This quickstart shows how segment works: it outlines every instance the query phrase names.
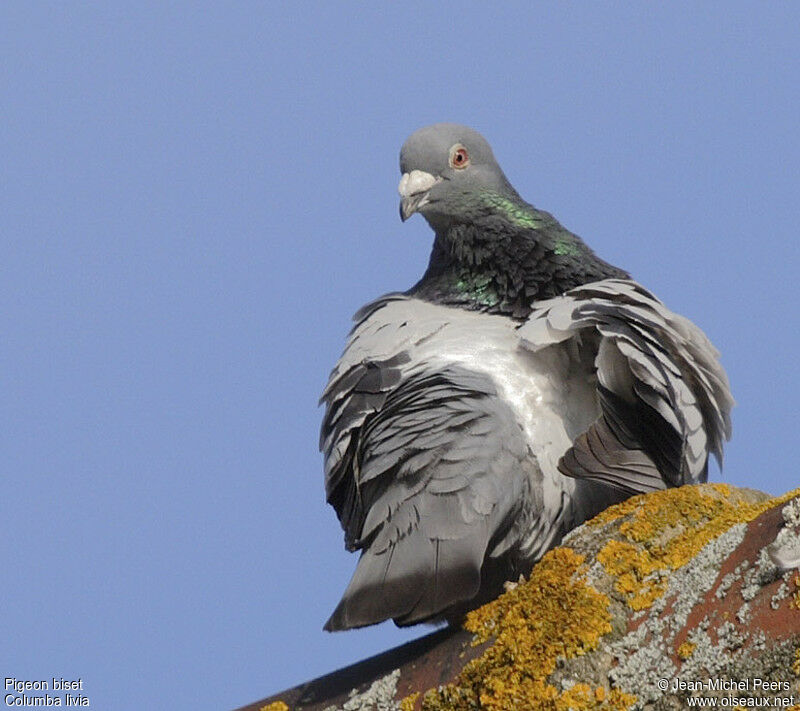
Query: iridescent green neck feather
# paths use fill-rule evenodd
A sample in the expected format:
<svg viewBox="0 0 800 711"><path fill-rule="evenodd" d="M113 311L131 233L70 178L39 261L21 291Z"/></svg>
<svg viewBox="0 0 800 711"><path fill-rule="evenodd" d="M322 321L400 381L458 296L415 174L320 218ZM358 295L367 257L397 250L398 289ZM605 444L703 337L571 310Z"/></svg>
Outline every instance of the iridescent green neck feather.
<svg viewBox="0 0 800 711"><path fill-rule="evenodd" d="M454 275L454 282L453 286L455 290L478 305L486 307L495 307L500 304L501 299L490 275L475 274L467 271L462 272L464 273Z"/></svg>
<svg viewBox="0 0 800 711"><path fill-rule="evenodd" d="M545 225L540 213L530 206L492 191L484 191L479 194L481 201L492 210L502 215L514 225L524 229L539 229Z"/></svg>
<svg viewBox="0 0 800 711"><path fill-rule="evenodd" d="M469 309L505 314L517 318L525 318L536 300L553 297L579 285L605 278L628 276L625 272L599 259L582 240L559 224L553 216L526 203L513 190L506 194L489 191L462 193L451 204L452 215L448 219L430 221L437 233L428 269L420 282L409 293L433 302L449 304Z"/></svg>

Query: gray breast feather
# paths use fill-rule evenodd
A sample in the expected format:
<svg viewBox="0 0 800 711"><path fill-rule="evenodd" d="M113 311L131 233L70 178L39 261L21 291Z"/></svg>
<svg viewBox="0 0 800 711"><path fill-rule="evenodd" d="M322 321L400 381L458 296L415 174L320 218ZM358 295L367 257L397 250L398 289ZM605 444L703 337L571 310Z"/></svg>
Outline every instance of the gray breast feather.
<svg viewBox="0 0 800 711"><path fill-rule="evenodd" d="M458 614L499 593L503 581L518 577L574 524L632 493L705 480L709 453L721 459L723 442L730 437L731 394L715 349L693 324L672 312L636 282L615 279L592 283L538 304L525 323L428 304L400 294L389 294L361 309L343 355L333 371L321 400L326 406L319 443L325 458L326 494L342 522L347 549L362 551L356 571L326 629L336 630L365 625L391 618L401 625ZM483 342L477 356L469 351L473 340ZM528 409L543 396L544 410ZM542 381L555 382L551 391L540 390ZM524 369L526 363L536 363L536 373ZM564 446L552 454L560 437Z"/></svg>
<svg viewBox="0 0 800 711"><path fill-rule="evenodd" d="M496 395L491 380L452 366L434 374L423 373L406 379L386 394L381 410L364 413L357 443L345 457L332 456L328 473L329 500L338 510L350 548L362 551L355 574L325 629L333 630L364 626L392 617L400 626L430 619L462 601L475 598L481 589L483 560L496 549L504 553L518 536L523 504L531 499L530 485L537 475L514 414ZM335 430L337 423L325 423Z"/></svg>
<svg viewBox="0 0 800 711"><path fill-rule="evenodd" d="M668 310L659 300L634 281L610 279L574 289L562 296L540 303L519 331L526 347L536 350L574 338L599 338L595 361L602 414L587 432L577 438L558 466L568 476L600 480L636 492L706 480L709 452L722 462L723 444L731 435L730 412L733 402L725 372L719 364L717 352L700 329L686 319Z"/></svg>
<svg viewBox="0 0 800 711"><path fill-rule="evenodd" d="M492 378L454 363L427 362L420 346L450 324L445 320L460 313L430 307L392 294L361 311L342 358L336 366L321 400L327 405L321 433L321 448L325 455L326 492L344 527L347 548L362 551L354 576L325 628L331 630L363 626L391 618L401 625L434 618L478 596L489 578L497 578L492 592L515 573L510 554L531 527L528 512L542 509L541 486L534 486L541 476L513 410L498 395ZM541 539L552 540L554 527L548 526ZM492 321L513 335L513 325Z"/></svg>

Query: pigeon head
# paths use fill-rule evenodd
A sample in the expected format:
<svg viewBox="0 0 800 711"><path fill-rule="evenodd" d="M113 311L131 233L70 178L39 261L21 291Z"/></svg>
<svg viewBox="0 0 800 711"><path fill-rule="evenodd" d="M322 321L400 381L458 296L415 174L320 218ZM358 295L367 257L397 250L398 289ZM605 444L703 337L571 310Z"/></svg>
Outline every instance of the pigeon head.
<svg viewBox="0 0 800 711"><path fill-rule="evenodd" d="M401 180L398 189L401 197L400 215L403 222L416 212L421 213L435 229L446 226L450 223L466 216L484 194L518 197L498 164L488 143L479 133L465 126L449 123L439 123L419 129L409 137L401 148L400 157Z"/></svg>

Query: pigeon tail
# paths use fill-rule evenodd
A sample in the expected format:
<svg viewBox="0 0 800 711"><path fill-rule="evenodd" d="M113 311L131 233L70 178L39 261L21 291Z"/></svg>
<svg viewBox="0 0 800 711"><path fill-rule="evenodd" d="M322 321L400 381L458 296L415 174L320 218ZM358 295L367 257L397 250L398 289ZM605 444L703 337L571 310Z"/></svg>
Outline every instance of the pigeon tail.
<svg viewBox="0 0 800 711"><path fill-rule="evenodd" d="M326 631L338 631L370 625L392 618L398 626L413 625L441 615L444 610L475 597L479 591L481 579L481 563L484 557L488 538L485 526L477 526L468 536L454 540L430 540L419 529L378 554L367 548L362 554L354 574L339 604L324 626Z"/></svg>

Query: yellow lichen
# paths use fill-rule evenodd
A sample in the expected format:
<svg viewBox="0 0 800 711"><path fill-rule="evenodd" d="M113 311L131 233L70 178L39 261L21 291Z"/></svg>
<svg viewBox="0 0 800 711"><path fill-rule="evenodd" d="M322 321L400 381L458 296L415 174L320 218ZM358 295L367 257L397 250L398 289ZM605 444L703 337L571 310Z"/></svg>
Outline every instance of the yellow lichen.
<svg viewBox="0 0 800 711"><path fill-rule="evenodd" d="M414 692L408 696L407 696L400 701L400 711L414 711L415 705L417 700L420 695L420 692Z"/></svg>
<svg viewBox="0 0 800 711"><path fill-rule="evenodd" d="M555 710L560 711L571 711L575 710L590 711L597 709L629 709L636 701L636 697L616 689L607 690L603 687L593 688L586 684L579 683L562 693L555 703Z"/></svg>
<svg viewBox="0 0 800 711"><path fill-rule="evenodd" d="M260 708L259 711L289 711L290 707L282 701L275 701Z"/></svg>
<svg viewBox="0 0 800 711"><path fill-rule="evenodd" d="M580 656L597 648L600 638L611 631L610 600L586 582L584 557L571 548L556 548L547 553L532 571L529 581L514 587L494 601L468 615L465 627L476 635L475 644L495 640L482 656L465 665L457 683L425 692L422 702L423 711L479 709L574 711L629 709L637 699L619 690L580 683L562 691L548 681L559 660ZM633 609L646 609L665 591L669 573L691 560L702 547L735 524L749 522L767 510L800 495L799 489L778 498L755 502L724 484L684 487L634 497L601 513L589 525L598 526L618 522L618 536L603 547L597 558L614 578L616 588ZM685 660L694 653L694 645L685 641L677 650L678 657ZM403 710L412 710L416 697ZM800 656L796 664L800 674Z"/></svg>
<svg viewBox="0 0 800 711"><path fill-rule="evenodd" d="M647 550L633 544L616 540L610 540L598 553L597 558L609 574L615 577L615 589L624 595L630 607L635 610L648 608L666 590L666 582L662 581L662 573L658 561L650 555Z"/></svg>
<svg viewBox="0 0 800 711"><path fill-rule="evenodd" d="M792 595L792 599L789 606L795 609L800 609L800 575L795 577L793 581L795 586L795 590Z"/></svg>
<svg viewBox="0 0 800 711"><path fill-rule="evenodd" d="M798 495L799 489L778 498L755 502L749 501L726 484L714 484L703 487L687 486L634 497L601 513L589 525L600 525L621 520L617 533L623 540L610 540L597 555L607 572L615 578L615 589L621 593L631 608L637 610L647 609L666 591L666 579L670 572L684 566L709 542L736 524L749 522L765 511ZM800 606L800 593L796 598Z"/></svg>
<svg viewBox="0 0 800 711"><path fill-rule="evenodd" d="M792 665L792 670L795 675L800 677L800 648L795 650L795 656L794 661Z"/></svg>
<svg viewBox="0 0 800 711"><path fill-rule="evenodd" d="M557 548L547 553L534 569L528 582L514 588L496 600L469 614L464 626L476 635L476 644L494 638L494 643L482 656L466 665L460 676L460 683L428 692L423 700L423 709L530 709L622 709L630 706L635 699L619 692L606 693L586 686L561 692L547 681L559 658L567 659L581 655L596 648L601 636L611 631L611 617L608 598L589 585L585 579L584 557L570 548Z"/></svg>
<svg viewBox="0 0 800 711"><path fill-rule="evenodd" d="M696 648L696 644L686 641L678 647L677 652L678 657L684 661L690 658Z"/></svg>

